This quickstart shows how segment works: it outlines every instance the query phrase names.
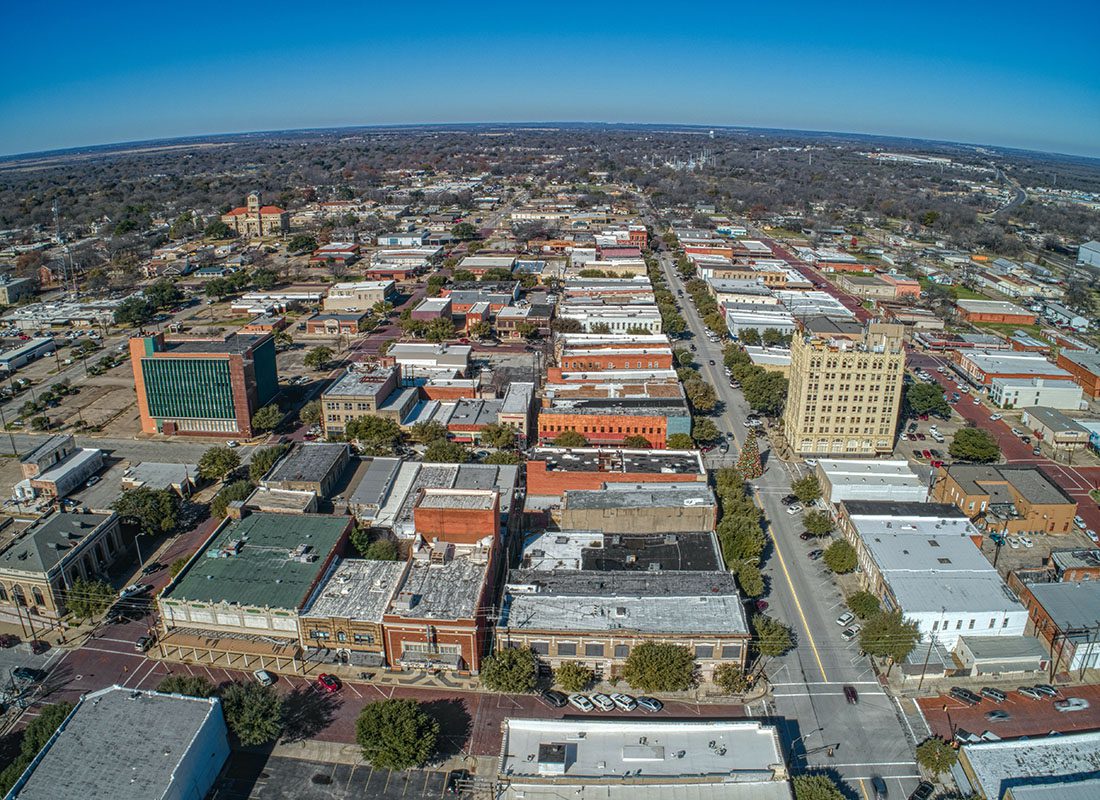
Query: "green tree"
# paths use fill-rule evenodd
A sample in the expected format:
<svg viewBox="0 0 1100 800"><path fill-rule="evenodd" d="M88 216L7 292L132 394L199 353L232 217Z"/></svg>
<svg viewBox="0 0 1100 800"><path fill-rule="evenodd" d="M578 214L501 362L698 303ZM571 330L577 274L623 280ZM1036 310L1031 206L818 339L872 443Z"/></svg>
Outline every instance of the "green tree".
<svg viewBox="0 0 1100 800"><path fill-rule="evenodd" d="M668 436L666 440L666 446L668 449L683 450L693 449L695 445L691 435L683 433L676 433Z"/></svg>
<svg viewBox="0 0 1100 800"><path fill-rule="evenodd" d="M807 531L816 536L823 536L831 532L834 527L834 523L831 517L827 512L819 511L810 511L803 516L803 523Z"/></svg>
<svg viewBox="0 0 1100 800"><path fill-rule="evenodd" d="M836 540L826 548L824 554L824 562L831 571L838 574L846 574L851 572L857 567L857 555L855 549L845 540Z"/></svg>
<svg viewBox="0 0 1100 800"><path fill-rule="evenodd" d="M822 492L819 480L816 475L811 474L797 480L791 484L791 492L796 496L800 503L809 504L813 503L822 497Z"/></svg>
<svg viewBox="0 0 1100 800"><path fill-rule="evenodd" d="M409 428L408 435L409 439L413 441L426 444L439 439L447 437L447 427L438 422L432 421L422 421L416 423Z"/></svg>
<svg viewBox="0 0 1100 800"><path fill-rule="evenodd" d="M266 291L274 287L278 282L278 275L273 271L269 269L257 269L250 275L253 286L257 289Z"/></svg>
<svg viewBox="0 0 1100 800"><path fill-rule="evenodd" d="M509 448L515 446L517 439L517 431L514 426L506 424L490 423L483 428L480 433L480 443L486 446L498 448Z"/></svg>
<svg viewBox="0 0 1100 800"><path fill-rule="evenodd" d="M496 651L483 660L480 675L482 683L492 691L507 693L526 693L534 690L537 678L538 660L534 651L528 648L504 648Z"/></svg>
<svg viewBox="0 0 1100 800"><path fill-rule="evenodd" d="M959 429L953 438L948 453L957 460L981 463L989 463L998 461L1001 457L1001 452L996 440L990 433L985 430L974 427Z"/></svg>
<svg viewBox="0 0 1100 800"><path fill-rule="evenodd" d="M736 468L745 480L750 480L760 477L763 473L763 469L758 442L755 432L750 429L738 459Z"/></svg>
<svg viewBox="0 0 1100 800"><path fill-rule="evenodd" d="M749 562L739 564L736 573L737 581L743 594L748 597L753 598L759 597L765 592L765 585L763 576L759 568L756 564Z"/></svg>
<svg viewBox="0 0 1100 800"><path fill-rule="evenodd" d="M757 369L742 381L742 390L746 401L753 410L771 416L777 416L782 409L788 390L788 379L780 373Z"/></svg>
<svg viewBox="0 0 1100 800"><path fill-rule="evenodd" d="M686 350L677 350L675 353L677 363L680 367L689 368L694 364L694 357L690 351Z"/></svg>
<svg viewBox="0 0 1100 800"><path fill-rule="evenodd" d="M717 527L717 533L721 546L724 559L728 565L759 558L766 546L766 538L760 526L758 514L744 516L727 512Z"/></svg>
<svg viewBox="0 0 1100 800"><path fill-rule="evenodd" d="M356 740L361 747L364 759L377 769L403 770L424 765L434 755L441 724L423 711L419 702L411 699L395 699L375 701L363 707L356 721Z"/></svg>
<svg viewBox="0 0 1100 800"><path fill-rule="evenodd" d="M793 778L793 784L795 800L845 800L845 796L837 786L833 779L825 775L798 775Z"/></svg>
<svg viewBox="0 0 1100 800"><path fill-rule="evenodd" d="M181 557L174 560L169 566L169 576L173 579L181 572L188 562L188 557Z"/></svg>
<svg viewBox="0 0 1100 800"><path fill-rule="evenodd" d="M623 676L633 688L647 692L682 691L690 688L694 683L695 663L691 651L685 647L667 643L645 642L632 649L624 665Z"/></svg>
<svg viewBox="0 0 1100 800"><path fill-rule="evenodd" d="M944 398L942 388L937 384L930 384L921 382L906 385L903 395L903 406L906 416L918 416L922 414L931 414L945 418L950 416L950 407Z"/></svg>
<svg viewBox="0 0 1100 800"><path fill-rule="evenodd" d="M718 665L714 673L714 683L728 695L740 694L748 690L750 684L739 664L727 662Z"/></svg>
<svg viewBox="0 0 1100 800"><path fill-rule="evenodd" d="M203 478L209 480L216 480L224 478L240 466L241 460L235 450L225 446L215 446L205 451L199 460L198 467L199 475Z"/></svg>
<svg viewBox="0 0 1100 800"><path fill-rule="evenodd" d="M427 446L421 460L428 463L466 463L470 457L470 451L461 444L443 438L430 442Z"/></svg>
<svg viewBox="0 0 1100 800"><path fill-rule="evenodd" d="M125 523L137 526L141 532L151 534L172 532L176 528L181 501L179 495L170 490L156 490L145 487L140 487L122 492L112 506Z"/></svg>
<svg viewBox="0 0 1100 800"><path fill-rule="evenodd" d="M492 334L492 327L490 323L484 320L474 324L469 327L468 332L472 338L480 340L489 338Z"/></svg>
<svg viewBox="0 0 1100 800"><path fill-rule="evenodd" d="M773 328L766 328L763 333L761 339L764 346L771 347L783 346L790 343L790 336L782 333L778 330Z"/></svg>
<svg viewBox="0 0 1100 800"><path fill-rule="evenodd" d="M249 480L238 480L223 487L211 502L210 509L211 515L216 518L225 518L229 503L236 501L242 501L248 498L255 487Z"/></svg>
<svg viewBox="0 0 1100 800"><path fill-rule="evenodd" d="M0 774L0 795L6 795L11 789L38 753L45 746L56 731L69 715L74 707L72 703L62 702L40 707L38 715L31 720L23 731L18 753Z"/></svg>
<svg viewBox="0 0 1100 800"><path fill-rule="evenodd" d="M942 739L935 737L930 737L916 747L916 759L919 764L938 778L939 775L949 772L957 760L957 752L951 745Z"/></svg>
<svg viewBox="0 0 1100 800"><path fill-rule="evenodd" d="M870 592L863 590L854 593L847 598L847 605L858 619L867 619L879 613L881 609L880 602L876 596Z"/></svg>
<svg viewBox="0 0 1100 800"><path fill-rule="evenodd" d="M462 269L456 269L452 274L452 280L456 283L467 283L475 281L475 277L473 273L468 270Z"/></svg>
<svg viewBox="0 0 1100 800"><path fill-rule="evenodd" d="M265 686L256 682L232 682L221 694L222 705L227 725L243 746L249 747L261 745L274 741L281 735L283 728L283 701L273 686Z"/></svg>
<svg viewBox="0 0 1100 800"><path fill-rule="evenodd" d="M791 629L774 618L761 614L755 614L752 618L752 626L754 630L758 650L762 655L770 657L777 657L788 651L793 645Z"/></svg>
<svg viewBox="0 0 1100 800"><path fill-rule="evenodd" d="M367 548L363 553L363 559L374 561L397 561L399 555L397 547L395 543L387 539L379 538L369 544Z"/></svg>
<svg viewBox="0 0 1100 800"><path fill-rule="evenodd" d="M157 686L156 691L169 694L178 694L191 697L204 698L212 697L217 693L217 689L206 677L181 673L170 675L161 680Z"/></svg>
<svg viewBox="0 0 1100 800"><path fill-rule="evenodd" d="M402 432L397 422L390 418L372 415L348 421L345 426L345 435L348 440L357 442L360 450L369 455L378 456L392 455L402 438Z"/></svg>
<svg viewBox="0 0 1100 800"><path fill-rule="evenodd" d="M179 303L183 296L182 292L171 280L161 278L143 290L144 297L158 309L164 309Z"/></svg>
<svg viewBox="0 0 1100 800"><path fill-rule="evenodd" d="M503 450L499 450L490 453L482 459L482 463L490 465L519 465L523 463L524 459L520 453L513 451Z"/></svg>
<svg viewBox="0 0 1100 800"><path fill-rule="evenodd" d="M204 237L211 239L226 239L230 238L234 235L232 230L226 223L219 219L215 219L208 224L204 230Z"/></svg>
<svg viewBox="0 0 1100 800"><path fill-rule="evenodd" d="M315 425L321 422L322 414L322 408L320 400L311 400L304 404L299 411L299 419L304 424L311 425Z"/></svg>
<svg viewBox="0 0 1100 800"><path fill-rule="evenodd" d="M315 251L318 246L317 240L314 236L307 234L297 234L288 241L287 248L288 252L295 254Z"/></svg>
<svg viewBox="0 0 1100 800"><path fill-rule="evenodd" d="M460 241L468 241L479 238L479 231L473 223L465 222L461 222L453 226L451 233L454 237Z"/></svg>
<svg viewBox="0 0 1100 800"><path fill-rule="evenodd" d="M441 343L454 338L456 334L456 328L451 320L443 318L437 318L429 321L424 332L424 337L428 342L437 343Z"/></svg>
<svg viewBox="0 0 1100 800"><path fill-rule="evenodd" d="M319 346L310 350L303 359L303 363L307 366L319 371L324 369L328 365L332 359L334 354L331 348L324 346Z"/></svg>
<svg viewBox="0 0 1100 800"><path fill-rule="evenodd" d="M587 447L589 444L588 440L579 432L572 430L568 430L560 433L555 437L552 443L555 447L575 448L576 447Z"/></svg>
<svg viewBox="0 0 1100 800"><path fill-rule="evenodd" d="M566 692L581 692L587 689L595 680L595 672L591 669L574 661L565 661L554 672L554 682Z"/></svg>
<svg viewBox="0 0 1100 800"><path fill-rule="evenodd" d="M258 449L253 452L249 465L249 477L252 482L257 483L266 475L275 464L289 449L289 444L281 444Z"/></svg>
<svg viewBox="0 0 1100 800"><path fill-rule="evenodd" d="M717 406L718 398L713 386L698 377L685 382L683 389L694 410L698 412L709 413Z"/></svg>
<svg viewBox="0 0 1100 800"><path fill-rule="evenodd" d="M699 443L705 443L712 442L720 438L721 434L715 423L710 419L703 417L694 417L693 422L691 435L694 440Z"/></svg>
<svg viewBox="0 0 1100 800"><path fill-rule="evenodd" d="M918 625L914 622L905 621L900 610L896 611L879 613L866 621L860 633L861 649L874 656L890 658L892 662L902 661L912 652L919 638Z"/></svg>
<svg viewBox="0 0 1100 800"><path fill-rule="evenodd" d="M759 346L761 343L761 339L760 332L754 328L747 328L738 331L738 339L744 346Z"/></svg>
<svg viewBox="0 0 1100 800"><path fill-rule="evenodd" d="M124 300L115 308L113 316L115 324L136 327L140 327L152 320L156 313L156 308L150 301L142 297L131 297Z"/></svg>
<svg viewBox="0 0 1100 800"><path fill-rule="evenodd" d="M625 448L638 449L652 449L652 444L646 437L639 434L635 434L624 437L621 445Z"/></svg>
<svg viewBox="0 0 1100 800"><path fill-rule="evenodd" d="M276 403L271 403L259 409L253 416L252 421L252 428L257 431L262 432L270 431L275 429L281 421L284 415Z"/></svg>
<svg viewBox="0 0 1100 800"><path fill-rule="evenodd" d="M103 581L78 578L65 594L65 604L69 612L73 613L76 617L83 620L92 618L108 608L116 598L116 594L113 588L107 583Z"/></svg>

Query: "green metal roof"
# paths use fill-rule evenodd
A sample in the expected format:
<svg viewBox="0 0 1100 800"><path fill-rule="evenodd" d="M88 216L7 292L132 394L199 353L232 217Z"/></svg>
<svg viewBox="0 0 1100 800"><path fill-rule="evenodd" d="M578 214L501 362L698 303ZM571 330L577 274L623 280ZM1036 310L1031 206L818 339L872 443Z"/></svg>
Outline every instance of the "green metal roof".
<svg viewBox="0 0 1100 800"><path fill-rule="evenodd" d="M162 596L162 600L191 601L210 603L233 603L246 606L296 610L305 602L329 555L337 545L351 518L320 515L297 515L270 513L254 513L223 528L204 551ZM302 545L310 548L305 555L315 557L312 561L295 560L291 554Z"/></svg>

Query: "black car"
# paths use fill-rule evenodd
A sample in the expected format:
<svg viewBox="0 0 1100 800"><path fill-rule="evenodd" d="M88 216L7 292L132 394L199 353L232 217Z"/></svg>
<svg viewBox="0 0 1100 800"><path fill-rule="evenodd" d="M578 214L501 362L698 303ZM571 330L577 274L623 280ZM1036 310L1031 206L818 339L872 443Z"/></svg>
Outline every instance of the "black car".
<svg viewBox="0 0 1100 800"><path fill-rule="evenodd" d="M715 360L711 359L710 359L708 363L712 366L715 366L716 364Z"/></svg>
<svg viewBox="0 0 1100 800"><path fill-rule="evenodd" d="M19 644L21 640L18 636L9 633L0 634L0 648L5 648L5 649L13 647Z"/></svg>
<svg viewBox="0 0 1100 800"><path fill-rule="evenodd" d="M928 781L922 781L909 796L908 800L927 800L931 797L935 790L935 785Z"/></svg>
<svg viewBox="0 0 1100 800"><path fill-rule="evenodd" d="M165 568L165 565L159 562L152 562L143 568L141 572L142 575L151 575Z"/></svg>
<svg viewBox="0 0 1100 800"><path fill-rule="evenodd" d="M546 689L540 692L538 696L540 700L547 705L556 708L562 708L567 705L568 699L566 695L555 690Z"/></svg>
<svg viewBox="0 0 1100 800"><path fill-rule="evenodd" d="M850 704L858 704L858 693L854 686L848 685L843 686L843 691L846 701Z"/></svg>
<svg viewBox="0 0 1100 800"><path fill-rule="evenodd" d="M971 706L976 705L981 702L982 698L970 690L960 687L952 687L949 693L952 697L967 705Z"/></svg>
<svg viewBox="0 0 1100 800"><path fill-rule="evenodd" d="M871 776L871 784L874 792L875 800L886 800L888 793L887 785L884 779L880 776Z"/></svg>
<svg viewBox="0 0 1100 800"><path fill-rule="evenodd" d="M799 537L802 541L809 541L813 539L818 538L815 535L808 531L803 531Z"/></svg>
<svg viewBox="0 0 1100 800"><path fill-rule="evenodd" d="M824 550L820 549L816 549L808 552L808 558L815 561L819 559L823 556Z"/></svg>
<svg viewBox="0 0 1100 800"><path fill-rule="evenodd" d="M793 504L799 500L794 494L788 494L781 499L781 504L785 506L789 506Z"/></svg>
<svg viewBox="0 0 1100 800"><path fill-rule="evenodd" d="M45 676L45 672L40 670L29 667L21 666L12 670L11 674L14 679L32 682L41 681Z"/></svg>
<svg viewBox="0 0 1100 800"><path fill-rule="evenodd" d="M1058 689L1048 684L1037 684L1032 687L1037 691L1050 697L1056 697L1059 693Z"/></svg>

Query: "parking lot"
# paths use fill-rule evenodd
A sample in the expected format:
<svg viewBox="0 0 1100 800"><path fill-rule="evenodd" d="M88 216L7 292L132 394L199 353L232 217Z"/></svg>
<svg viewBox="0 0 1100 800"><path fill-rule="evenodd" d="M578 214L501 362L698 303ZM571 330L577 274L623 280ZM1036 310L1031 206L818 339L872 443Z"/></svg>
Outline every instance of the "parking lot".
<svg viewBox="0 0 1100 800"><path fill-rule="evenodd" d="M394 771L373 768L369 765L332 764L245 752L234 752L211 796L212 800L347 800L362 798L425 800L430 798L471 796L466 794L447 792L448 772L425 770Z"/></svg>
<svg viewBox="0 0 1100 800"><path fill-rule="evenodd" d="M1015 686L1024 686L1044 680L1038 678L1031 681L1021 681L1011 687L996 684L1007 696L1004 702L996 703L986 698L976 705L969 706L949 695L921 698L917 701L929 725L936 735L950 740L960 728L978 736L988 731L1001 738L1044 735L1052 731L1067 733L1100 729L1100 686L1088 685L1061 688L1057 698L1030 699L1015 691ZM1059 712L1054 707L1054 702L1069 697L1085 698L1091 706L1083 711ZM987 719L986 714L993 711L1007 712L1008 719L997 721Z"/></svg>

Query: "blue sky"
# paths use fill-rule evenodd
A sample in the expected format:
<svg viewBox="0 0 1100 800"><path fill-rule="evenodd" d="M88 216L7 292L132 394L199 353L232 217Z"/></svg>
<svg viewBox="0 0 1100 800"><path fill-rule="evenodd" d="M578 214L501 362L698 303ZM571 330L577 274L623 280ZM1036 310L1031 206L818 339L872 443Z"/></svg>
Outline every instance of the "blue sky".
<svg viewBox="0 0 1100 800"><path fill-rule="evenodd" d="M428 122L535 121L662 122L864 132L1001 145L1100 157L1100 69L1090 42L1100 20L1100 3L1067 4L977 3L754 3L569 3L282 3L94 3L61 1L47 4L13 3L6 7L0 61L0 154L198 134L307 127Z"/></svg>

